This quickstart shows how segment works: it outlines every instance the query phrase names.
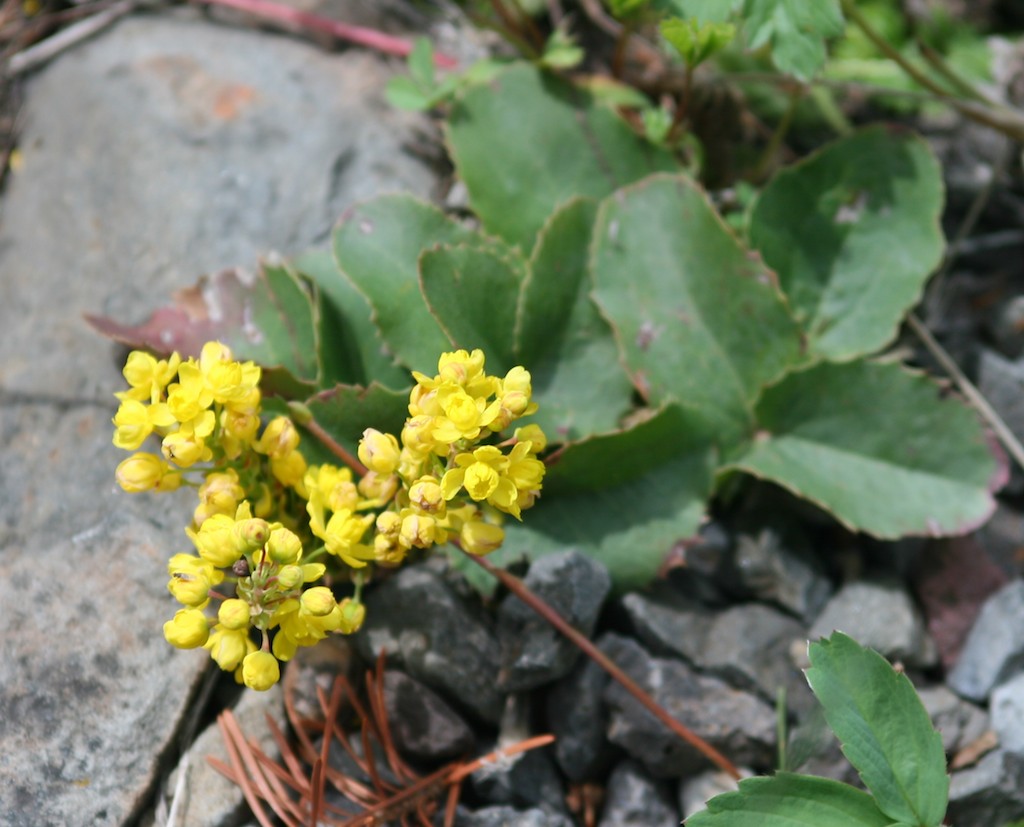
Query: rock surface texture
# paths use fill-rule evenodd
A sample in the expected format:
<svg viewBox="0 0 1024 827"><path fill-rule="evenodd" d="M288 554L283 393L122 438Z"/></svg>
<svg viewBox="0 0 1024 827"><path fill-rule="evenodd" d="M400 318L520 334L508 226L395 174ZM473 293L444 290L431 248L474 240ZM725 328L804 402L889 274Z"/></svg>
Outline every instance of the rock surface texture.
<svg viewBox="0 0 1024 827"><path fill-rule="evenodd" d="M190 508L188 496L130 497L116 488L112 470L124 455L109 443L122 354L87 328L81 314L96 313L136 322L203 273L234 265L254 267L260 255L275 249L289 255L323 241L341 210L357 199L399 188L428 197L435 183L430 170L402 149L416 121L387 108L380 94L391 67L367 52L329 55L293 39L211 24L194 15L134 16L62 55L27 82L20 170L10 177L0 205L0 451L0 600L6 629L0 662L0 818L5 825L120 825L141 814L174 752L173 740L205 663L205 653L174 653L161 637L161 626L175 607L166 589L166 558L189 545L182 530Z"/></svg>

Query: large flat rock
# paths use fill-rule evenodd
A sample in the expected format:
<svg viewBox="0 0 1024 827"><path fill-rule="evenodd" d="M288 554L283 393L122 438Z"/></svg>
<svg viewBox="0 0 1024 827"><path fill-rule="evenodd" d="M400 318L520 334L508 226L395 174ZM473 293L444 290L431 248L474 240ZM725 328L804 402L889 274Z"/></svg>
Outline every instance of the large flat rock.
<svg viewBox="0 0 1024 827"><path fill-rule="evenodd" d="M389 110L381 95L390 66L374 55L354 51L334 56L287 37L224 27L187 14L134 17L60 57L29 82L21 147L24 163L0 200L0 489L0 613L5 627L0 650L0 820L6 825L120 825L139 813L172 755L174 735L207 660L204 653L173 651L162 639L161 625L175 610L166 588L166 557L189 546L182 529L191 509L189 494L155 497L125 495L113 483L113 468L124 455L111 445L112 392L121 386L119 351L92 333L80 318L87 311L136 322L202 273L237 264L251 266L270 249L290 254L326 241L335 217L351 202L385 191L406 190L428 197L434 184L432 173L402 147L414 139L415 118Z"/></svg>

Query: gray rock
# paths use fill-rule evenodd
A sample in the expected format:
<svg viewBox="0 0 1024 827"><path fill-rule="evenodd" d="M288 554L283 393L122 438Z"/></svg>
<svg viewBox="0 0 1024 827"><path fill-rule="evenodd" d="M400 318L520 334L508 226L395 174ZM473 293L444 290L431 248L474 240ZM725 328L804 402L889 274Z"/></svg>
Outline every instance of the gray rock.
<svg viewBox="0 0 1024 827"><path fill-rule="evenodd" d="M455 827L573 827L572 821L566 816L537 809L520 810L510 806L494 806L481 809L472 813L460 814L456 820Z"/></svg>
<svg viewBox="0 0 1024 827"><path fill-rule="evenodd" d="M665 603L665 593L661 592L659 597L651 598L635 593L626 595L621 602L640 639L657 653L679 654L700 671L713 674L739 688L755 691L772 703L779 688L785 688L790 707L803 712L816 704L802 673L792 661L790 652L795 644L802 644L808 638L805 629L797 620L773 608L757 604L735 606L723 612L710 612L692 604L675 606Z"/></svg>
<svg viewBox="0 0 1024 827"><path fill-rule="evenodd" d="M598 827L676 827L680 821L679 814L672 800L669 789L665 784L650 777L639 764L630 759L618 764L609 777L605 793L605 801Z"/></svg>
<svg viewBox="0 0 1024 827"><path fill-rule="evenodd" d="M978 702L985 702L994 687L1024 669L1024 638L1018 633L1024 621L1024 580L1018 579L1007 584L987 600L969 634L957 664L947 678L947 684L960 695Z"/></svg>
<svg viewBox="0 0 1024 827"><path fill-rule="evenodd" d="M739 587L745 592L744 596L772 603L804 620L810 620L819 614L832 592L832 584L826 576L818 557L788 544L779 529L768 526L755 533L741 533L737 539L733 562Z"/></svg>
<svg viewBox="0 0 1024 827"><path fill-rule="evenodd" d="M1018 753L1024 753L1024 672L1014 678L996 687L992 693L990 707L992 727L998 736L1000 747L1005 750Z"/></svg>
<svg viewBox="0 0 1024 827"><path fill-rule="evenodd" d="M727 602L727 584L736 578L732 570L733 536L723 524L713 520L702 525L695 539L679 541L671 550L667 563L667 581L675 593L686 599L694 600L707 605L718 605Z"/></svg>
<svg viewBox="0 0 1024 827"><path fill-rule="evenodd" d="M231 766L231 762L218 725L214 723L205 729L198 737L170 777L166 791L170 798L168 806L173 808L177 819L174 823L198 827L222 827L239 823L241 817L249 813L241 787L228 780L209 764L206 757L213 757ZM243 692L233 712L242 731L250 741L254 739L271 760L279 760L279 753L266 720L268 713L283 732L287 727L281 688L279 684L266 692Z"/></svg>
<svg viewBox="0 0 1024 827"><path fill-rule="evenodd" d="M982 349L978 367L978 385L981 392L1018 438L1024 438L1024 365L1016 361L1011 361L988 349Z"/></svg>
<svg viewBox="0 0 1024 827"><path fill-rule="evenodd" d="M1024 755L998 749L985 755L975 766L953 773L951 777L949 805L946 818L958 827L1009 827L1010 823L1024 818L1024 784L1020 783L1024 776Z"/></svg>
<svg viewBox="0 0 1024 827"><path fill-rule="evenodd" d="M596 780L609 767L615 752L606 735L609 713L603 698L603 692L610 678L602 668L588 658L580 662L570 674L549 688L546 698L546 714L548 729L556 738L554 746L556 760L562 771L570 781L579 782Z"/></svg>
<svg viewBox="0 0 1024 827"><path fill-rule="evenodd" d="M602 647L619 666L677 720L735 762L761 767L771 765L775 732L775 712L771 706L755 696L733 688L717 679L696 674L690 667L677 660L653 658L637 642L608 633L601 638ZM642 763L656 777L680 776L707 767L708 760L693 747L670 731L615 681L609 681L603 696L611 711L608 738Z"/></svg>
<svg viewBox="0 0 1024 827"><path fill-rule="evenodd" d="M535 688L567 674L581 655L580 650L533 610L513 595L508 595L499 607L497 629L501 652L502 667L498 683L504 691L517 692ZM568 623L588 637L593 631L603 602L611 587L611 580L606 568L595 560L575 550L539 558L532 563L524 581L526 586L562 616Z"/></svg>
<svg viewBox="0 0 1024 827"><path fill-rule="evenodd" d="M684 820L706 808L707 801L718 795L737 790L738 786L735 780L728 774L720 770L707 770L685 779L679 787L679 800ZM740 772L745 777L750 774L748 770Z"/></svg>
<svg viewBox="0 0 1024 827"><path fill-rule="evenodd" d="M836 630L844 632L865 646L875 649L888 659L901 662L912 667L929 667L936 663L938 655L935 645L928 633L920 613L905 590L897 585L890 583L856 581L847 584L831 599L810 629L810 639L815 640L829 635Z"/></svg>
<svg viewBox="0 0 1024 827"><path fill-rule="evenodd" d="M468 754L474 745L474 734L462 718L434 692L419 682L397 670L387 670L384 677L384 701L392 737L398 750L407 757L428 762L454 758Z"/></svg>
<svg viewBox="0 0 1024 827"><path fill-rule="evenodd" d="M475 798L488 804L540 810L548 814L568 817L568 811L565 804L565 789L550 751L544 747L523 752L516 756L487 765L470 776L469 785Z"/></svg>
<svg viewBox="0 0 1024 827"><path fill-rule="evenodd" d="M983 710L971 703L964 701L943 685L918 689L918 694L935 727L942 736L944 751L948 754L953 754L974 742L989 729L989 715Z"/></svg>
<svg viewBox="0 0 1024 827"><path fill-rule="evenodd" d="M486 721L496 723L500 717L503 699L495 684L500 664L498 643L490 622L480 608L463 599L441 575L423 564L406 567L387 580L369 590L366 597L367 619L356 638L360 652L367 661L373 662L382 651L387 653L389 663L400 668Z"/></svg>
<svg viewBox="0 0 1024 827"><path fill-rule="evenodd" d="M119 355L81 322L82 313L100 313L135 322L200 274L238 263L249 265L272 247L290 254L323 239L337 215L352 199L399 186L426 195L434 184L430 172L401 148L410 126L423 120L388 112L379 92L389 71L383 61L366 54L329 55L290 39L212 26L191 14L134 17L69 51L32 77L26 88L21 170L6 181L0 225L0 451L0 600L9 629L0 666L0 811L8 825L70 824L119 825L139 816L157 782L161 764L208 660L206 652L175 652L162 639L161 625L176 608L165 587L167 557L190 546L182 531L193 505L189 492L156 497L126 495L113 483L113 469L125 455L111 445L112 392L123 387Z"/></svg>

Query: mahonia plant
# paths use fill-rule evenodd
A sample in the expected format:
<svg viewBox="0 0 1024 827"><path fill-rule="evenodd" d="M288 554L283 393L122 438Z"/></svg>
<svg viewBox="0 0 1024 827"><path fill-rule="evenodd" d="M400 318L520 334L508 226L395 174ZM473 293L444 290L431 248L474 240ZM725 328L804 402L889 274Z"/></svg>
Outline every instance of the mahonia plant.
<svg viewBox="0 0 1024 827"><path fill-rule="evenodd" d="M443 353L434 377L414 371L406 422L399 437L367 428L350 466L309 465L299 448L300 432L291 418L280 415L262 426L259 365L235 361L228 346L210 341L195 360L175 353L163 361L141 350L130 353L123 372L131 389L116 394L121 403L113 420L115 446L135 453L117 466L116 478L126 492L171 491L184 485L196 487L199 501L186 532L196 552L173 554L168 564L168 590L183 606L163 628L171 645L184 649L205 647L218 665L248 687L265 691L280 679L280 664L333 632L348 634L360 628L366 614L360 594L370 565L397 567L412 549L427 549L453 540L468 553L484 555L498 548L504 540L503 514L518 518L540 495L545 466L536 456L546 447L546 436L536 424L518 427L510 438L500 436L513 422L536 411L528 370L515 366L502 378L486 374L482 350ZM338 577L354 581L355 594L338 601L329 585ZM137 451L153 433L161 439L161 455Z"/></svg>

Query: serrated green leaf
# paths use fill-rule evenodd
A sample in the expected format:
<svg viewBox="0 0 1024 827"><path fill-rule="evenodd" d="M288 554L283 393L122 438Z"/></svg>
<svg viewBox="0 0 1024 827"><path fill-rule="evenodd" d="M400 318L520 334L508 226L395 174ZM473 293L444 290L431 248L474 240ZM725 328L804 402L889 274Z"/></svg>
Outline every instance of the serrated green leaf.
<svg viewBox="0 0 1024 827"><path fill-rule="evenodd" d="M558 462L548 472L540 501L523 515L523 523L506 522L506 544L490 558L498 562L580 548L606 565L618 590L638 587L652 580L673 544L694 534L702 520L710 491L716 454L710 437L697 416L674 404L660 411L656 416L625 431L593 437L568 446Z"/></svg>
<svg viewBox="0 0 1024 827"><path fill-rule="evenodd" d="M406 195L392 195L381 197L354 207L345 213L333 235L334 254L341 271L367 300L372 308L373 319L389 352L407 368L433 374L439 354L450 348L448 340L427 307L420 290L418 264L420 255L425 249L440 244L455 244L477 240L480 236L446 216L438 208Z"/></svg>
<svg viewBox="0 0 1024 827"><path fill-rule="evenodd" d="M752 405L762 386L773 381L801 358L799 332L768 272L741 247L694 182L679 176L658 175L624 189L602 202L596 225L592 262L595 285L594 299L613 327L623 358L636 386L655 404L673 398L706 411L714 417L725 444L738 442L752 431Z"/></svg>
<svg viewBox="0 0 1024 827"><path fill-rule="evenodd" d="M839 0L817 0L811 3L804 0L746 0L743 15L744 25L750 40L750 47L756 49L770 43L773 62L778 69L801 80L810 80L824 64L826 55L825 39L843 34L844 22Z"/></svg>
<svg viewBox="0 0 1024 827"><path fill-rule="evenodd" d="M593 200L573 199L555 213L541 231L520 296L517 318L517 361L532 371L533 397L540 409L529 420L541 426L553 441L572 441L593 433L612 431L631 405L633 387L618 361L617 348L610 328L590 298L591 283L588 271L588 258L597 206Z"/></svg>
<svg viewBox="0 0 1024 827"><path fill-rule="evenodd" d="M316 286L319 311L318 338L322 371L319 383L322 390L339 384L355 384L364 386L375 380L387 387L399 389L410 385L410 374L397 366L384 348L378 332L371 320L371 312L369 303L340 272L330 250L308 251L294 260L293 267Z"/></svg>
<svg viewBox="0 0 1024 827"><path fill-rule="evenodd" d="M399 435L407 417L408 391L394 391L374 382L368 387L341 385L319 393L307 401L306 405L316 422L339 444L355 457L364 429L371 427L386 433ZM303 453L311 464L323 462L340 465L341 461L313 436L307 433L302 444Z"/></svg>
<svg viewBox="0 0 1024 827"><path fill-rule="evenodd" d="M709 801L706 809L685 820L686 827L894 827L868 794L849 785L833 780L819 777L780 772L773 776L751 778L740 781L738 791L717 796Z"/></svg>
<svg viewBox="0 0 1024 827"><path fill-rule="evenodd" d="M679 168L671 154L644 141L612 110L598 104L586 90L529 65L517 64L503 70L485 86L474 86L454 105L445 129L453 161L469 192L471 204L487 230L524 249L532 249L537 232L556 207L573 196L599 198L654 171Z"/></svg>
<svg viewBox="0 0 1024 827"><path fill-rule="evenodd" d="M808 335L811 352L838 362L877 351L894 339L904 314L919 301L926 280L942 258L944 244L940 221L943 204L943 184L940 166L924 141L909 133L874 126L842 139L776 175L765 189L752 212L750 239L776 273Z"/></svg>
<svg viewBox="0 0 1024 827"><path fill-rule="evenodd" d="M433 104L433 97L430 91L426 90L411 77L404 75L391 77L385 87L385 97L389 104L395 108L407 111L423 111L429 109Z"/></svg>
<svg viewBox="0 0 1024 827"><path fill-rule="evenodd" d="M686 64L692 68L697 66L728 45L735 35L735 27L729 23L700 22L692 18L686 20L676 17L664 19L659 25L659 30L663 38L675 49Z"/></svg>
<svg viewBox="0 0 1024 827"><path fill-rule="evenodd" d="M765 392L755 409L759 431L753 442L741 449L732 466L781 485L827 509L845 526L887 539L912 534L937 536L966 533L987 519L994 507L993 493L1005 480L1005 462L996 460L974 413L957 398L940 399L940 387L924 376L913 374L896 364L857 362L843 365L823 364L789 376Z"/></svg>
<svg viewBox="0 0 1024 827"><path fill-rule="evenodd" d="M514 332L517 301L525 263L509 252L503 254L485 245L443 245L425 251L420 258L421 290L430 310L447 337L452 348L472 349L481 348L486 353L488 372L500 376L514 366Z"/></svg>
<svg viewBox="0 0 1024 827"><path fill-rule="evenodd" d="M937 827L945 816L949 784L942 741L908 678L894 670L880 654L863 647L841 632L835 632L828 638L811 644L809 654L812 667L806 671L812 689L823 705L827 721L843 745L843 751L877 801L878 807L892 820L925 827Z"/></svg>

